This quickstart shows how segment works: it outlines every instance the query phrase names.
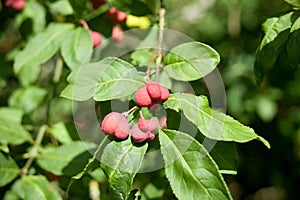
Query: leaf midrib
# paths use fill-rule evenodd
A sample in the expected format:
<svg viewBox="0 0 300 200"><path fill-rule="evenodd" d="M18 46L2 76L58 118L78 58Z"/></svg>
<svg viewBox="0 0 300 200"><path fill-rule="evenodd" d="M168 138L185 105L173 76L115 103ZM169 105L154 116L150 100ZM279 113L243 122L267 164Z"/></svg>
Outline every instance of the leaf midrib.
<svg viewBox="0 0 300 200"><path fill-rule="evenodd" d="M44 44L39 47L41 48L39 48L35 51L34 51L33 55L24 61L23 59L21 66L20 64L17 71L21 70L27 63L32 61L42 50L43 49L49 45L49 44L53 42L53 38L54 39L60 35L67 30L63 29L59 29L62 31L57 31L57 32L55 31L54 33L47 42L43 43ZM43 32L43 38L47 32Z"/></svg>
<svg viewBox="0 0 300 200"><path fill-rule="evenodd" d="M173 98L176 102L176 100L181 101L186 103L192 107L193 107L197 110L205 115L210 118L213 119L217 120L220 123L225 123L223 124L227 123L224 121L224 122L217 118L214 118L194 105L195 104L192 104L188 101L183 100L185 99L178 98L174 98L170 97L168 98L172 100ZM242 131L240 131L235 128L230 128L234 131L239 131L241 133L245 133ZM249 127L245 127L243 124L243 127L251 129ZM248 137L248 134L244 134L242 135L247 135ZM253 137L253 139L255 138L259 138L257 137ZM184 113L184 110L182 108L180 109L183 110ZM196 124L196 126L200 126L198 125ZM251 132L252 134L254 133L252 132ZM197 98L199 98L198 96Z"/></svg>
<svg viewBox="0 0 300 200"><path fill-rule="evenodd" d="M178 160L179 158L182 162L183 160L184 165L188 167L183 168L186 169L187 169L192 176L193 179L198 183L199 183L207 195L212 199L213 199L209 192L206 188L195 176L192 169L190 167L184 158L183 155L173 142L163 131L160 131L164 133L165 138L167 138L172 145L170 145L174 147L173 148L171 148L175 150L175 154L178 155L179 155L177 159ZM176 161L177 160L173 161L176 162Z"/></svg>

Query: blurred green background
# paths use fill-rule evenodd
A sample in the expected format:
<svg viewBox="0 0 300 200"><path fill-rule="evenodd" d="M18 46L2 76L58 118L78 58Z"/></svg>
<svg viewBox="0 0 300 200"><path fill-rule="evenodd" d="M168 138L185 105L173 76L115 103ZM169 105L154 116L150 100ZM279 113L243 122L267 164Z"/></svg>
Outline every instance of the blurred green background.
<svg viewBox="0 0 300 200"><path fill-rule="evenodd" d="M291 10L291 7L282 0L199 0L181 1L167 1L168 12L167 17L168 27L182 32L199 41L207 43L217 50L221 56L221 63L219 67L226 88L227 102L227 113L251 127L271 143L271 150L267 149L257 141L244 144L237 144L239 159L238 175L226 177L233 195L234 199L250 199L261 200L268 199L272 200L287 199L299 199L300 195L300 79L300 69L288 67L283 56L277 60L273 69L269 71L262 85L258 87L255 83L253 67L255 52L263 35L261 25L267 18L280 15Z"/></svg>

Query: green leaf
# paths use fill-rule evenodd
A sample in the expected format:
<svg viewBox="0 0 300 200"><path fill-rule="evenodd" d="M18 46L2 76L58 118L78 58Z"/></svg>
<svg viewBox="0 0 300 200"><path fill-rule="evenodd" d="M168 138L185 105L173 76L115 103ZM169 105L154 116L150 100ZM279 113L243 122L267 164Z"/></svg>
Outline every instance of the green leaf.
<svg viewBox="0 0 300 200"><path fill-rule="evenodd" d="M21 179L18 179L12 184L11 189L6 192L4 197L3 200L17 200L24 199L24 194L21 183Z"/></svg>
<svg viewBox="0 0 300 200"><path fill-rule="evenodd" d="M114 99L118 99L128 97L133 94L136 90L145 84L143 77L139 74L134 66L118 58L108 57L98 62L84 65L79 69L72 72L68 78L68 81L72 83L66 87L63 91L61 95L66 98L75 100L79 101L83 101L87 100L92 97L93 97L95 101L105 101Z"/></svg>
<svg viewBox="0 0 300 200"><path fill-rule="evenodd" d="M88 4L88 0L68 0L73 9L74 13L76 16L76 17L80 19L84 13L83 11L87 10L86 9L86 5Z"/></svg>
<svg viewBox="0 0 300 200"><path fill-rule="evenodd" d="M300 56L299 58L300 52L300 47L299 49L300 41L300 18L299 16L292 26L290 32L290 34L287 45L287 51L289 58L294 65L297 66L300 62Z"/></svg>
<svg viewBox="0 0 300 200"><path fill-rule="evenodd" d="M37 159L37 163L38 163L40 167L57 175L65 175L70 173L78 173L79 170L81 170L79 164L84 165L83 160L84 159L80 159L80 155L84 153L89 149L91 149L95 147L95 145L90 143L84 143L79 141L75 141L75 142L63 145L56 148L54 147L49 147L45 148L43 152ZM69 172L66 170L71 167L71 172ZM79 158L75 161L73 160L77 157Z"/></svg>
<svg viewBox="0 0 300 200"><path fill-rule="evenodd" d="M57 140L63 144L68 144L73 142L72 138L70 137L69 133L66 128L64 123L63 122L59 122L55 124L49 129L49 131Z"/></svg>
<svg viewBox="0 0 300 200"><path fill-rule="evenodd" d="M93 51L93 44L89 31L81 27L78 27L77 29L69 31L65 34L64 39L62 43L61 50L62 56L64 60L70 69L73 70L78 68L83 64L88 62Z"/></svg>
<svg viewBox="0 0 300 200"><path fill-rule="evenodd" d="M156 0L108 0L109 3L113 6L120 10L133 14L133 15L142 16L150 14L154 14L156 10Z"/></svg>
<svg viewBox="0 0 300 200"><path fill-rule="evenodd" d="M146 199L160 199L162 198L164 194L164 190L162 189L158 189L154 184L150 183L148 184L147 184L143 191L143 195L147 196L146 197Z"/></svg>
<svg viewBox="0 0 300 200"><path fill-rule="evenodd" d="M73 11L72 6L71 6L69 1L67 0L59 0L54 2L49 5L50 11L52 14L53 15L61 14L62 15L72 15L73 13Z"/></svg>
<svg viewBox="0 0 300 200"><path fill-rule="evenodd" d="M38 86L29 86L25 88L20 88L14 91L14 93L10 96L9 100L9 104L10 106L23 109L23 110L25 113L29 113L37 108L41 103L45 97L47 93L47 92L45 89L37 87Z"/></svg>
<svg viewBox="0 0 300 200"><path fill-rule="evenodd" d="M263 28L265 35L262 40L257 50L254 65L254 69L256 81L259 85L263 81L266 70L271 67L274 63L280 50L288 38L289 32L290 27L291 29L291 17L294 12L291 12L286 14L279 17L275 17L267 19L263 24Z"/></svg>
<svg viewBox="0 0 300 200"><path fill-rule="evenodd" d="M107 174L109 183L113 193L116 199L127 199L132 187L133 180L141 165L143 157L147 150L148 144L146 143L141 146L137 146L131 142L130 138L121 142L112 141L112 142L108 144L104 150L103 154L101 158L101 165L106 174Z"/></svg>
<svg viewBox="0 0 300 200"><path fill-rule="evenodd" d="M22 110L18 108L8 107L0 107L0 119L6 119L13 122L20 124L22 120L23 114L24 114Z"/></svg>
<svg viewBox="0 0 300 200"><path fill-rule="evenodd" d="M37 81L41 70L41 66L39 65L29 65L29 66L22 68L21 69L17 74L19 80L22 86L27 86Z"/></svg>
<svg viewBox="0 0 300 200"><path fill-rule="evenodd" d="M101 142L98 146L96 150L93 155L93 157L88 160L88 163L87 163L82 171L72 177L71 181L70 181L68 186L67 191L68 192L74 182L79 179L85 174L93 170L98 167L99 167L100 164L98 160L97 159L99 155L98 154L102 147L104 143L105 143L108 136L106 136ZM104 173L101 168L100 168L103 173L104 175Z"/></svg>
<svg viewBox="0 0 300 200"><path fill-rule="evenodd" d="M181 110L188 120L195 124L202 134L211 139L223 141L232 141L244 143L254 139L257 139L261 141L270 149L270 144L263 138L259 136L255 133L253 129L242 124L231 117L221 112L216 111L210 108L208 102L207 97L203 96L196 96L192 94L175 93L170 95L169 99L163 104L165 108L168 108L177 111L177 112Z"/></svg>
<svg viewBox="0 0 300 200"><path fill-rule="evenodd" d="M216 164L202 145L198 141L186 134L178 131L164 129L159 131L159 139L165 164L165 172L174 193L178 199L196 199L200 197L203 199L232 199L223 178L220 173Z"/></svg>
<svg viewBox="0 0 300 200"><path fill-rule="evenodd" d="M294 7L299 8L300 8L300 0L285 0L285 2L286 2Z"/></svg>
<svg viewBox="0 0 300 200"><path fill-rule="evenodd" d="M61 44L62 37L65 32L73 28L74 26L73 24L61 23L51 23L44 32L39 33L30 40L22 51L16 56L14 64L14 71L18 74L21 69L25 67L25 68L32 65L39 65L45 62L51 58L58 50Z"/></svg>
<svg viewBox="0 0 300 200"><path fill-rule="evenodd" d="M4 118L4 116L2 116L0 122L0 143L5 144L12 144L17 145L27 142L33 143L33 141L29 132L28 132L18 123L14 120L11 120L10 117Z"/></svg>
<svg viewBox="0 0 300 200"><path fill-rule="evenodd" d="M5 155L0 152L0 161L1 159L0 166L0 187L4 186L9 183L14 179L20 174L20 170L14 160L9 156L4 156Z"/></svg>
<svg viewBox="0 0 300 200"><path fill-rule="evenodd" d="M46 11L45 9L39 2L35 1L28 1L27 0L26 5L23 10L18 16L17 14L16 20L19 25L21 25L25 20L29 18L32 20L33 32L36 33L40 32L41 31L45 28L46 22Z"/></svg>
<svg viewBox="0 0 300 200"><path fill-rule="evenodd" d="M24 193L24 199L27 200L39 199L40 200L62 200L62 198L56 188L54 184L52 184L43 176L23 176L22 179L21 183L22 189Z"/></svg>
<svg viewBox="0 0 300 200"><path fill-rule="evenodd" d="M165 65L164 68L165 72L172 78L177 80L186 81L191 81L199 79L205 76L214 70L220 61L220 57L218 53L214 49L207 45L199 42L187 42L189 43L184 43L177 46L170 50L170 51L167 55L164 60Z"/></svg>

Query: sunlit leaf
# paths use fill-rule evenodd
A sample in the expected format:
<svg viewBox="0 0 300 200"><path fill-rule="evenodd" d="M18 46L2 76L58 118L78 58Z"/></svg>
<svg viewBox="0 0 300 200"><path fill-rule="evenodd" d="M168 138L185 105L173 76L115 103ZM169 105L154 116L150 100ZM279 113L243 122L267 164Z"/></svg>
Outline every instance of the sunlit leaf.
<svg viewBox="0 0 300 200"><path fill-rule="evenodd" d="M25 142L28 142L33 143L33 139L31 137L30 133L24 129L22 125L13 120L10 119L10 117L4 118L6 117L1 117L0 120L0 143L5 144L14 144L16 145L21 144Z"/></svg>
<svg viewBox="0 0 300 200"><path fill-rule="evenodd" d="M220 173L216 164L202 145L193 138L186 134L178 131L169 130L165 129L166 130L159 130L159 139L165 164L166 175L170 183L172 190L178 199L197 199L201 197L201 199L232 199L223 178Z"/></svg>
<svg viewBox="0 0 300 200"><path fill-rule="evenodd" d="M300 0L285 0L285 2L286 2L293 6L293 7L300 8Z"/></svg>
<svg viewBox="0 0 300 200"><path fill-rule="evenodd" d="M238 121L227 115L221 112L216 111L210 108L208 102L207 97L203 96L196 96L192 94L175 93L170 95L169 99L163 104L165 108L168 108L177 111L182 111L186 118L196 125L202 134L211 139L219 140L224 141L247 142L254 139L257 139L261 141L270 149L270 144L263 138L259 136L255 133L253 129L242 124Z"/></svg>
<svg viewBox="0 0 300 200"><path fill-rule="evenodd" d="M80 156L84 154L88 149L91 149L95 147L95 145L90 143L84 143L79 141L75 141L77 142L74 142L57 147L51 147L45 148L45 149L41 155L37 158L37 162L39 166L48 171L52 172L53 174L60 175L66 174L71 175L69 174L74 173L73 175L79 172L84 165L84 164L83 160L87 160L86 156L80 159L79 155ZM78 158L78 161L73 159Z"/></svg>
<svg viewBox="0 0 300 200"><path fill-rule="evenodd" d="M57 188L52 184L43 176L23 176L22 179L21 184L24 195L24 199L27 200L37 199L42 200L58 200L62 199L62 198L57 190Z"/></svg>
<svg viewBox="0 0 300 200"><path fill-rule="evenodd" d="M75 100L80 101L88 100L89 98L93 97L95 101L104 101L108 100L124 98L129 96L133 94L136 90L145 84L143 76L139 74L134 66L129 63L118 58L108 57L100 61L84 65L79 69L72 72L68 78L68 80L71 84L68 85L64 90L61 95L66 98Z"/></svg>
<svg viewBox="0 0 300 200"><path fill-rule="evenodd" d="M166 56L164 60L165 65L164 68L165 72L172 78L177 80L186 81L191 81L199 79L205 76L214 70L220 61L219 55L214 49L207 45L199 42L187 42L189 43L184 43L177 46L170 50L170 51Z"/></svg>
<svg viewBox="0 0 300 200"><path fill-rule="evenodd" d="M105 147L101 160L101 165L106 174L107 174L109 183L113 193L116 199L127 199L132 187L133 180L141 165L141 163L148 146L147 143L140 146L136 146L132 143L129 137L127 140L120 142L113 141Z"/></svg>
<svg viewBox="0 0 300 200"><path fill-rule="evenodd" d="M262 40L257 50L256 55L254 66L255 75L257 83L259 84L263 81L266 70L273 65L277 57L277 55L281 48L288 38L289 33L289 29L290 29L292 24L291 21L292 12L286 14L279 17L275 17L267 19L263 24L263 28L265 35Z"/></svg>
<svg viewBox="0 0 300 200"><path fill-rule="evenodd" d="M0 187L4 186L9 183L19 175L20 171L20 170L14 160L9 156L4 156L0 151Z"/></svg>
<svg viewBox="0 0 300 200"><path fill-rule="evenodd" d="M43 63L50 59L58 50L61 44L62 39L62 35L67 31L73 28L73 24L69 24L65 23L64 24L56 23L51 23L44 32L39 33L30 40L22 51L16 56L14 64L14 69L17 74L24 67L32 65L38 65Z"/></svg>
<svg viewBox="0 0 300 200"><path fill-rule="evenodd" d="M83 64L88 62L91 55L93 51L93 45L91 37L88 30L80 27L78 29L72 30L68 32L64 35L64 39L62 42L61 50L62 56L64 60L70 69L73 70L78 68Z"/></svg>
<svg viewBox="0 0 300 200"><path fill-rule="evenodd" d="M14 91L14 93L10 96L9 101L9 105L13 107L21 108L26 113L32 112L34 110L39 106L45 97L47 93L48 92L44 89L36 86L29 86L25 88L20 88Z"/></svg>

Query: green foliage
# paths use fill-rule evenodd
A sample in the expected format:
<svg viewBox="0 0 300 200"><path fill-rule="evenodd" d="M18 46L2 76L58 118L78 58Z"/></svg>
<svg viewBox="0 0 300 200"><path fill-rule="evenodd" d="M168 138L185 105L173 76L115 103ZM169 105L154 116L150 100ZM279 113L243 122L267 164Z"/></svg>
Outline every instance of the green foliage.
<svg viewBox="0 0 300 200"><path fill-rule="evenodd" d="M103 169L106 174L107 174L109 183L113 193L113 196L117 199L127 199L131 191L131 187L133 182L133 180L141 165L141 163L148 146L147 144L140 146L136 146L131 142L130 138L121 142L112 142L105 147L103 154L100 161Z"/></svg>
<svg viewBox="0 0 300 200"><path fill-rule="evenodd" d="M164 69L169 76L174 79L184 81L191 81L199 79L204 77L208 74L214 70L220 61L220 57L216 51L207 45L197 42L191 42L189 43L185 43L177 46L170 50L166 57L164 61L165 65Z"/></svg>
<svg viewBox="0 0 300 200"><path fill-rule="evenodd" d="M254 139L258 139L262 141L270 149L270 144L266 140L259 136L255 134L254 130L248 127L243 125L229 116L227 116L223 113L212 110L209 106L207 98L203 96L196 97L195 95L187 94L180 94L174 93L170 97L164 104L165 107L178 111L182 110L185 116L200 130L202 134L212 139L224 141L247 142Z"/></svg>
<svg viewBox="0 0 300 200"><path fill-rule="evenodd" d="M159 138L161 146L161 150L164 158L166 175L171 185L173 191L178 198L179 199L194 199L198 197L206 199L231 199L231 197L223 179L218 170L217 166L202 145L193 138L181 132L168 130L161 130L159 133ZM212 188L209 186L211 185L215 186Z"/></svg>
<svg viewBox="0 0 300 200"><path fill-rule="evenodd" d="M48 1L38 1L28 0L23 11L12 11L5 8L0 10L0 19L7 22L1 26L0 42L1 60L0 99L0 198L7 199L64 199L65 190L71 198L86 199L88 195L100 194L96 198L108 199L171 199L175 196L179 199L233 199L222 174L237 175L238 167L237 145L257 139L270 149L270 143L248 126L244 125L232 117L212 108L205 93L205 87L197 87L202 78L208 77L220 63L220 55L215 49L201 42L191 42L178 44L168 51L158 52L157 48L164 45L164 39L169 35L158 36L162 31L157 25L166 19L156 14L162 11L157 0L109 0L98 8L93 8L91 1L68 0ZM299 65L299 37L300 19L298 15L299 1L286 0L295 10L281 16L270 18L263 24L264 36L257 50L254 66L257 82L262 82L265 72L287 55L288 65L294 67ZM122 110L132 128L140 117L158 119L167 114L167 129L160 127L155 132L156 136L155 140L142 143L133 142L130 132L127 139L122 141L108 135L98 143L103 133L99 128L101 121L113 108L114 102L129 105L129 111ZM112 22L107 11L112 7L132 15L148 17L155 27L137 39L142 41L137 48L119 57L105 56L110 46L123 48L124 43L113 40L109 43L105 39L111 37L113 27L117 26L123 30L129 30L125 23ZM257 9L259 5L246 1L241 1L241 6L235 1L219 1L209 5L201 5L203 15L211 17L200 27L207 31L206 38L213 37L217 40L226 34L224 14L232 9L236 11ZM246 86L240 85L229 89L231 98L237 102L235 109L237 113L253 109L262 120L269 122L275 119L279 108L275 102L283 97L277 94L271 95L273 89L266 90L264 95L256 95L250 106L238 107L244 103L234 95L241 97L247 94ZM158 108L149 109L137 107L134 98L135 92L150 80L155 81L168 88L171 93L168 99ZM103 39L101 46L94 49L90 30L100 31ZM163 171L144 173L144 169L151 168L161 158ZM87 102L92 102L96 119L90 119L89 110L79 107ZM180 132L177 128L181 120L186 120L188 127L186 131ZM190 85L196 94L185 94L184 85ZM248 73L242 66L239 70L231 70L243 76ZM74 121L71 114L85 118L86 122ZM209 8L214 6L222 7L216 16ZM180 6L185 2L172 2L166 1L167 13L169 4ZM230 37L235 37L237 33L228 24ZM250 66L253 61L243 57L242 63L247 62ZM161 152L152 157L147 155L154 151ZM236 75L229 73L228 77L232 81ZM240 16L244 24L247 17ZM7 37L7 33L16 33L11 37ZM94 128L93 120L98 122ZM86 132L82 138L82 129ZM297 81L290 84L298 85ZM195 137L190 136L196 131ZM182 112L182 119L178 119Z"/></svg>
<svg viewBox="0 0 300 200"><path fill-rule="evenodd" d="M62 198L57 190L54 185L49 182L45 177L41 176L23 176L21 180L21 191L19 191L21 195L20 196L24 199L32 199L51 200L58 200L62 199Z"/></svg>
<svg viewBox="0 0 300 200"><path fill-rule="evenodd" d="M1 175L0 182L0 187L4 186L9 183L14 179L17 177L20 172L20 170L14 160L9 156L6 157L4 154L0 153L0 157L1 161L0 166L0 172L2 176Z"/></svg>

